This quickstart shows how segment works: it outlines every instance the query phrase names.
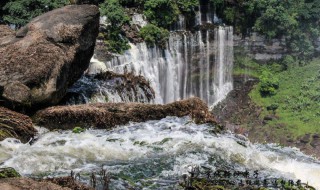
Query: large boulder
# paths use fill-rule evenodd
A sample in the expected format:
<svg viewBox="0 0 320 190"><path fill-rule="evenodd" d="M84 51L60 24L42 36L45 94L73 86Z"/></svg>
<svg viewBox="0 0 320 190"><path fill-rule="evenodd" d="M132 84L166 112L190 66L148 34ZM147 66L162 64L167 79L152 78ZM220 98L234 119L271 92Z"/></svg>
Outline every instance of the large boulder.
<svg viewBox="0 0 320 190"><path fill-rule="evenodd" d="M68 87L78 80L87 68L94 51L95 43L99 28L99 10L97 6L91 5L71 5L51 11L35 18L28 24L16 32L14 37L7 27L0 27L0 34L4 34L0 39L0 98L5 101L0 101L0 103L10 107L35 107L51 105L58 103L65 94Z"/></svg>
<svg viewBox="0 0 320 190"><path fill-rule="evenodd" d="M27 116L19 113L14 112L8 109L1 107L0 108L0 141L4 140L6 138L15 138L20 139L23 143L27 142L31 139L36 135L37 131L33 126L32 120Z"/></svg>
<svg viewBox="0 0 320 190"><path fill-rule="evenodd" d="M180 117L190 115L196 123L215 123L215 120L212 114L208 111L208 107L203 101L198 98L190 98L190 99L179 101L165 105L161 105L137 103L102 103L88 104L69 106L61 106L51 107L40 111L34 116L34 120L37 125L43 126L52 130L55 129L72 129L75 127L90 127L107 129L119 125L127 124L129 122L143 122L149 120L158 120L170 116L176 116Z"/></svg>

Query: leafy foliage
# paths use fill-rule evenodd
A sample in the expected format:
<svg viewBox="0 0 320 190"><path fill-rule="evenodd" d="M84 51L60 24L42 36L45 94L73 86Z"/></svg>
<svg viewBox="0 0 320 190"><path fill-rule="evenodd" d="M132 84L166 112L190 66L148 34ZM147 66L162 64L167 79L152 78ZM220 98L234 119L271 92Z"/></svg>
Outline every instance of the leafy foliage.
<svg viewBox="0 0 320 190"><path fill-rule="evenodd" d="M277 90L279 87L279 79L274 76L273 75L270 71L266 70L264 70L261 74L259 80L260 78L260 88L259 90L262 96L266 96L275 95Z"/></svg>
<svg viewBox="0 0 320 190"><path fill-rule="evenodd" d="M104 1L104 2L100 4L100 7L101 15L106 16L107 22L113 26L118 28L122 26L124 24L129 22L129 18L126 14L124 9L121 5L119 1L120 0L107 0L109 1Z"/></svg>
<svg viewBox="0 0 320 190"><path fill-rule="evenodd" d="M158 26L162 27L167 28L173 23L178 20L177 19L179 14L179 8L177 4L172 2L171 0L146 0L145 4L144 5L144 14L151 23Z"/></svg>
<svg viewBox="0 0 320 190"><path fill-rule="evenodd" d="M149 46L152 46L156 44L163 48L166 46L166 43L169 37L169 31L163 28L159 27L156 26L152 24L148 24L140 30L140 34L141 36L146 42Z"/></svg>
<svg viewBox="0 0 320 190"><path fill-rule="evenodd" d="M57 8L61 7L67 4L67 0L53 0L55 1L49 0L10 0L3 8L4 14L3 19L6 23L13 24L18 28L26 24L33 18L43 13L51 10Z"/></svg>
<svg viewBox="0 0 320 190"><path fill-rule="evenodd" d="M315 51L316 42L320 35L320 24L319 26L320 18L320 4L318 0L289 0L285 1L273 0L243 0L236 3L219 3L215 5L218 7L217 13L227 24L235 26L235 32L245 36L252 31L256 31L266 36L268 39L285 37L286 39L288 49L292 52L293 55L301 60L309 59L314 55Z"/></svg>
<svg viewBox="0 0 320 190"><path fill-rule="evenodd" d="M283 124L285 134L279 129L279 134L280 138L289 133L293 135L289 138L293 138L309 133L319 133L320 131L319 125L320 109L320 58L307 62L306 64L301 66L289 67L287 70L283 70L279 72L270 67L269 70L272 74L273 78L277 78L279 83L279 87L276 91L276 94L271 96L262 96L260 92L260 85L258 85L250 92L250 96L253 102L264 109L260 116L262 118L265 116L270 114L269 111L273 111L272 106L274 104L278 106L276 112L278 119L268 123L269 126L263 126L266 127L272 127L267 130L273 130L275 126ZM298 65L299 60L293 60L291 56L286 59L292 64ZM265 70L264 65L260 66ZM298 62L293 64L291 61Z"/></svg>
<svg viewBox="0 0 320 190"><path fill-rule="evenodd" d="M104 2L100 5L100 7L101 15L106 16L106 20L107 24L106 28L99 34L99 38L103 39L108 51L116 53L122 53L131 47L128 44L128 40L125 35L122 31L121 27L126 24L129 24L130 19L121 5L119 1L120 0L109 0Z"/></svg>

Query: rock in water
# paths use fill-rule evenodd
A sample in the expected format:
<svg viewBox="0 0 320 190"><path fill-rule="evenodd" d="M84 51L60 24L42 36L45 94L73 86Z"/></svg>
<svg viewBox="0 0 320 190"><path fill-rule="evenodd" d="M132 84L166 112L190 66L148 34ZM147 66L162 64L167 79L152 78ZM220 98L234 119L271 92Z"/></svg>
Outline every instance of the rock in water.
<svg viewBox="0 0 320 190"><path fill-rule="evenodd" d="M216 123L213 115L209 112L206 104L198 98L190 98L190 99L179 101L164 105L136 103L104 103L86 104L70 106L61 106L51 107L40 111L34 116L36 124L52 129L72 129L75 127L81 127L110 128L119 125L124 125L131 121L134 122L143 122L149 120L158 120L170 116L175 116L180 117L190 115L196 123Z"/></svg>
<svg viewBox="0 0 320 190"><path fill-rule="evenodd" d="M71 5L48 12L35 18L28 24L16 32L15 37L10 33L6 27L0 27L0 34L5 34L0 39L0 98L5 101L0 101L1 104L12 107L24 107L36 109L42 106L53 105L60 101L66 93L67 88L71 86L75 81L79 79L88 66L94 51L95 41L98 34L99 24L99 10L97 6L91 5Z"/></svg>
<svg viewBox="0 0 320 190"><path fill-rule="evenodd" d="M2 107L0 107L0 141L4 140L6 138L10 137L19 139L23 142L27 142L32 138L34 137L37 132L37 131L33 126L31 119L27 116L17 113Z"/></svg>

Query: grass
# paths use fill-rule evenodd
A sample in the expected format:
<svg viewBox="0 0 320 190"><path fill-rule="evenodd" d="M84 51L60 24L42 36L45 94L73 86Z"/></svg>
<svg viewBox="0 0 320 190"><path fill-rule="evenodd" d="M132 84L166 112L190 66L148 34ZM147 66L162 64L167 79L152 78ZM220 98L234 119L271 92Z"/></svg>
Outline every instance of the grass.
<svg viewBox="0 0 320 190"><path fill-rule="evenodd" d="M241 65L254 65L254 68L248 73L257 77L264 70L268 69L279 81L279 87L277 90L275 95L269 96L262 96L259 90L261 83L257 84L249 94L253 102L264 109L259 117L263 117L274 114L279 118L275 120L269 121L267 127L273 128L280 123L285 129L281 129L282 131L286 131L293 135L293 138L309 133L320 133L320 58L315 59L309 63L303 66L299 66L291 67L286 70L282 70L280 64L276 63L265 65L260 65L251 60L241 59L248 62ZM273 104L279 105L275 112L267 110L267 107ZM236 74L243 71L240 69L236 69Z"/></svg>

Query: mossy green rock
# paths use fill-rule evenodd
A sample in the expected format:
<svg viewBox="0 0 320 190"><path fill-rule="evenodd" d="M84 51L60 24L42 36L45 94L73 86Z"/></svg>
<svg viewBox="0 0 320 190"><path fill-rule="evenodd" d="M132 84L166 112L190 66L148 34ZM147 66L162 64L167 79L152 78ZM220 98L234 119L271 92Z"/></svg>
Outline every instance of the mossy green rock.
<svg viewBox="0 0 320 190"><path fill-rule="evenodd" d="M3 178L8 178L21 177L21 176L14 168L10 168L10 167L8 168L0 168L0 179Z"/></svg>
<svg viewBox="0 0 320 190"><path fill-rule="evenodd" d="M80 127L76 127L71 131L74 133L78 133L76 134L84 132L86 130Z"/></svg>

